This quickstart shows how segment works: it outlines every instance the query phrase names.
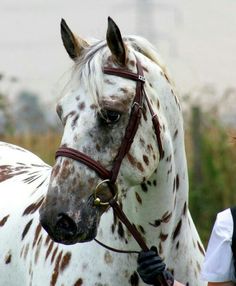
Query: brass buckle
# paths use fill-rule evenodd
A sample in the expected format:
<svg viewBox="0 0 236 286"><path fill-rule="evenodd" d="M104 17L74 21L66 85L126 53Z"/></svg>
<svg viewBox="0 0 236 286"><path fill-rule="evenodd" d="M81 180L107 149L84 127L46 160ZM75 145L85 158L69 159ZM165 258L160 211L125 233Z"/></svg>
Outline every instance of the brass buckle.
<svg viewBox="0 0 236 286"><path fill-rule="evenodd" d="M97 206L108 206L109 204L109 202L102 202L100 198L97 195L98 191L99 193L99 188L102 184L107 183L111 182L109 181L111 180L107 179L105 180L104 180L97 184L96 188L95 189L93 194L94 196L94 205ZM114 184L115 188L115 194L112 199L116 199L117 197L118 192L118 188L116 184Z"/></svg>

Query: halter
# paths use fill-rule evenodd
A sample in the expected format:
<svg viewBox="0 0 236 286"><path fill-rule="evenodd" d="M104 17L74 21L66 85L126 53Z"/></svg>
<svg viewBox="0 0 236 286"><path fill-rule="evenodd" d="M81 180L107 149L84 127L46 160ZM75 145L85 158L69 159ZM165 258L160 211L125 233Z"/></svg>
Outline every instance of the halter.
<svg viewBox="0 0 236 286"><path fill-rule="evenodd" d="M56 152L56 158L60 156L70 158L84 164L95 171L103 181L97 185L94 191L94 204L98 206L107 205L111 206L118 217L131 233L143 251L148 251L149 249L140 233L136 228L129 220L122 210L117 202L117 191L116 182L122 161L129 151L132 144L141 120L144 102L146 100L151 116L157 140L160 159L164 158L164 151L163 149L160 135L161 131L161 127L156 113L154 112L149 99L144 89L145 79L142 66L138 58L136 56L136 61L137 73L134 73L128 70L117 68L104 67L103 70L104 74L117 76L136 81L136 93L133 102L130 116L121 145L113 163L112 169L108 170L99 162L79 151L68 147L60 147ZM105 183L108 185L111 191L113 198L107 202L101 202L100 198L97 195L100 186ZM125 253L136 252L134 251L121 251L107 246L97 240L96 241L101 245L113 251ZM168 285L163 277L158 277L157 281L162 284L156 284L163 286Z"/></svg>

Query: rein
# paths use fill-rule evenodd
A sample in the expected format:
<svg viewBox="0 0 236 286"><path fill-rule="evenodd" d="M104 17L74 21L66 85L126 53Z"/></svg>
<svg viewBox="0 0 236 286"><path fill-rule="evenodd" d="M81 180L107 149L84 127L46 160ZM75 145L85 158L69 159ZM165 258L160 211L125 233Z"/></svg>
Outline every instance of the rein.
<svg viewBox="0 0 236 286"><path fill-rule="evenodd" d="M61 156L70 158L84 164L95 171L103 181L98 184L94 192L94 204L98 206L101 205L107 205L111 206L121 222L125 225L141 248L143 251L148 251L149 249L142 236L133 224L129 220L117 202L116 198L117 194L116 180L120 169L121 164L125 156L129 151L132 144L141 120L144 102L145 99L151 115L156 135L160 159L164 157L164 152L160 136L161 131L161 127L157 116L154 112L149 99L144 89L145 79L142 66L137 57L136 58L137 73L134 73L128 70L117 68L104 67L103 70L104 74L113 75L136 81L136 93L134 99L128 124L125 131L125 134L118 152L116 156L111 171L107 170L100 162L96 161L85 154L72 148L64 147L60 147L56 152L56 158ZM102 183L107 183L111 191L113 198L108 202L101 202L100 198L97 196L98 188ZM121 253L140 253L137 251L125 251L116 249L106 245L96 239L94 240L104 247L110 250ZM157 276L157 285L164 286L168 284L162 276Z"/></svg>

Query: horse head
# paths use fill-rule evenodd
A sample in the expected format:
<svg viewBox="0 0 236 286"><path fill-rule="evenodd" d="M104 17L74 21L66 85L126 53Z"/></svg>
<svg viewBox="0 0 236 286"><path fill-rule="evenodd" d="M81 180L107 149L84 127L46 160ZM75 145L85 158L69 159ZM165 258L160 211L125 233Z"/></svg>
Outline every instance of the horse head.
<svg viewBox="0 0 236 286"><path fill-rule="evenodd" d="M64 126L64 133L62 138L61 147L67 149L67 155L63 157L63 152L58 155L52 171L46 198L40 212L41 224L55 241L66 244L90 241L96 237L101 215L109 209L107 202L115 196L121 201L126 197L131 187L143 184L154 172L164 154L162 149L161 134L163 127L161 122L160 103L152 84L156 76L156 64L152 61L151 56L146 54L132 37L122 37L119 29L113 20L109 17L106 37L106 41L100 41L90 44L74 35L64 21L61 22L61 32L63 43L69 55L74 62L72 77L67 87L68 91L61 99L57 105L57 112ZM119 166L111 189L110 172L113 168L125 139L130 131L130 119L134 108L138 109L138 121L133 138L127 140L129 146L125 152ZM143 98L140 103L134 102L138 88L141 80L141 93L145 90L149 98L149 102L158 117L159 143L152 124L153 116L148 110L148 104ZM102 166L105 174L101 174L92 168L68 154L68 149L80 154L88 161L90 157L93 164ZM98 205L93 201L97 198L106 203ZM108 72L109 70L121 72L122 76ZM133 75L135 79L131 77L126 74ZM138 74L141 69L142 75ZM146 81L144 87L144 77Z"/></svg>

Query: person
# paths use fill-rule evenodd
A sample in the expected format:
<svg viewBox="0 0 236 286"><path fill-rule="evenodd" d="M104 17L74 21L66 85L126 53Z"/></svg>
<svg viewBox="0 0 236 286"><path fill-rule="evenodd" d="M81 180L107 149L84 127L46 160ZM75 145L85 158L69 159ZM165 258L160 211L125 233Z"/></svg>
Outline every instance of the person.
<svg viewBox="0 0 236 286"><path fill-rule="evenodd" d="M143 282L149 285L152 285L156 283L156 277L158 276L162 276L166 281L168 285L169 286L184 286L184 285L177 281L175 281L173 275L166 269L166 265L165 264L161 258L157 253L157 251L156 247L152 246L149 251L142 251L140 252L137 260L138 266L137 271Z"/></svg>
<svg viewBox="0 0 236 286"><path fill-rule="evenodd" d="M232 245L236 242L235 236L236 232L234 225L235 225L236 217L236 208L227 209L218 213L214 224L210 238L208 244L205 258L202 269L201 275L203 280L208 282L208 286L231 286L236 285L234 258Z"/></svg>

